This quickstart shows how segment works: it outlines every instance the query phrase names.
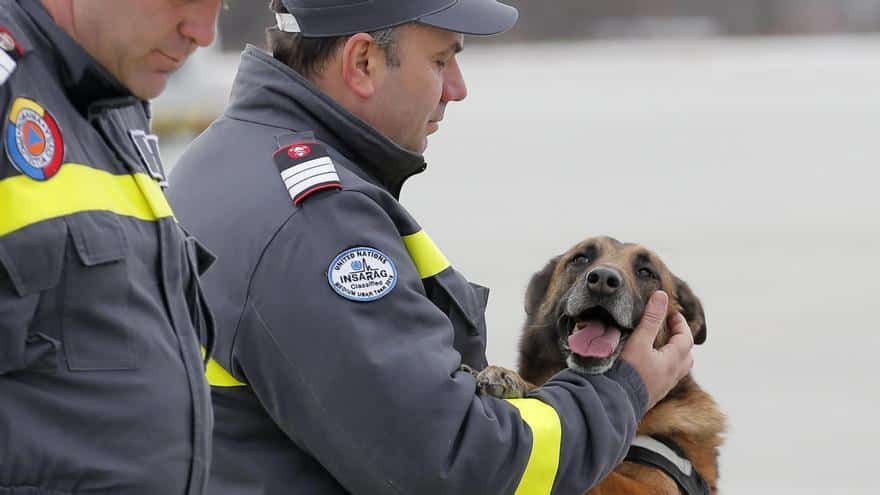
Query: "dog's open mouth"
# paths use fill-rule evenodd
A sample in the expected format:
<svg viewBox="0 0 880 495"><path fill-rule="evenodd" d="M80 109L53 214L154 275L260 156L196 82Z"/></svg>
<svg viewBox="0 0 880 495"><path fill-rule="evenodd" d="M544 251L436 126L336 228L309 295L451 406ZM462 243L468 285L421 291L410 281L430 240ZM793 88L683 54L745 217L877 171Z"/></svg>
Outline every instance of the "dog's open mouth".
<svg viewBox="0 0 880 495"><path fill-rule="evenodd" d="M600 306L596 306L582 312L575 318L569 318L571 326L567 340L568 346L572 353L585 358L604 359L613 355L632 330L621 326L607 310Z"/></svg>

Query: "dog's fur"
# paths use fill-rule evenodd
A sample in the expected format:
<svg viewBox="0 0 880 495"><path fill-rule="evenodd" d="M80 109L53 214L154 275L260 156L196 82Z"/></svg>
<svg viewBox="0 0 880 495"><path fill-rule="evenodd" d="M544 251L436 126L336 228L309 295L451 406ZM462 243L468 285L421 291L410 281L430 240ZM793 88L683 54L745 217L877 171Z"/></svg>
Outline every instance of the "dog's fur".
<svg viewBox="0 0 880 495"><path fill-rule="evenodd" d="M527 317L520 346L519 375L502 368L491 366L479 374L478 382L481 392L502 397L516 397L541 384L567 366L586 373L601 373L608 369L618 357L626 339L641 318L650 295L657 290L664 290L669 296L668 315L680 312L684 315L698 344L705 342L707 330L702 305L686 283L674 276L654 253L636 244L624 244L607 236L584 240L567 252L550 260L544 268L533 276L527 290L525 306ZM638 426L637 434L665 437L679 446L709 486L712 494L717 494L719 448L725 428L725 419L714 400L688 375L662 400L647 413ZM658 469L625 461L587 494L592 495L679 495L679 489L674 481ZM596 307L602 307L602 317L621 330L620 343L611 356L604 358L588 358L572 354L568 348L567 338L578 320L596 317ZM602 294L586 281L595 268L615 271L621 284L609 293ZM655 342L655 348L664 345L670 337L665 323Z"/></svg>

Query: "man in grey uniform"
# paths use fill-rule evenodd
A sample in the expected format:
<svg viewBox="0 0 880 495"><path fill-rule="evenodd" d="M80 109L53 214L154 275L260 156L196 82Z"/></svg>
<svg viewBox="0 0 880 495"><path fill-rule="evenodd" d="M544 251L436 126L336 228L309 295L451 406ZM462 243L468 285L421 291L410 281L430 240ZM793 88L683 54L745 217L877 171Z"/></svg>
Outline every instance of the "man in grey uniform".
<svg viewBox="0 0 880 495"><path fill-rule="evenodd" d="M201 346L210 347L212 329L200 295L196 272L209 261L176 223L162 191L164 179L155 136L150 135L147 102L162 90L168 77L196 48L212 42L220 0L0 0L0 112L3 120L0 147L0 494L5 495L200 495L204 493L209 465L212 419Z"/></svg>
<svg viewBox="0 0 880 495"><path fill-rule="evenodd" d="M597 482L623 458L640 417L690 368L690 332L679 318L671 346L655 352L650 345L666 310L662 295L657 296L624 358L605 375L585 376L565 370L528 398L507 401L476 394L474 377L460 367L485 368L487 289L468 283L397 200L406 178L423 171L426 136L437 129L448 102L464 99L467 91L455 56L462 47L462 33L484 35L505 31L515 23L517 11L493 0L394 0L356 1L283 0L274 2L279 29L269 35L274 57L252 47L245 49L226 113L193 143L174 171L170 195L181 222L218 253L218 261L205 278L205 293L217 316L218 350L208 369L216 418L210 491L214 495L265 494L579 494Z"/></svg>

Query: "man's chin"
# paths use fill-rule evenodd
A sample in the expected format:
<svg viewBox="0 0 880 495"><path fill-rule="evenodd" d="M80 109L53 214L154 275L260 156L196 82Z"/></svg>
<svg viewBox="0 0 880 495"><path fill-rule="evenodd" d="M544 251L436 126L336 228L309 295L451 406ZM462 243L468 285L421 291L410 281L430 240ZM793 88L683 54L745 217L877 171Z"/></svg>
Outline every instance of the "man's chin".
<svg viewBox="0 0 880 495"><path fill-rule="evenodd" d="M428 142L426 134L416 135L395 135L380 131L386 138L401 148L419 155L423 154L427 147ZM374 124L373 129L378 129Z"/></svg>
<svg viewBox="0 0 880 495"><path fill-rule="evenodd" d="M427 136L422 137L420 141L405 145L401 144L400 146L405 149L409 151L420 155L424 153L427 148L428 142Z"/></svg>
<svg viewBox="0 0 880 495"><path fill-rule="evenodd" d="M165 90L171 73L165 72L146 72L128 78L123 82L131 92L137 97L143 100L150 100L159 96Z"/></svg>

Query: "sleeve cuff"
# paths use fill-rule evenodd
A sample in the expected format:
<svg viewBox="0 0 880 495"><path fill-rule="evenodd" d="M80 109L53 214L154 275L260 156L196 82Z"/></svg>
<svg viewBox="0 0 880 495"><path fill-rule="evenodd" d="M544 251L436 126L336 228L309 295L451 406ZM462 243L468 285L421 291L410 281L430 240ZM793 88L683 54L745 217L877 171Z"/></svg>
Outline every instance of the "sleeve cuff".
<svg viewBox="0 0 880 495"><path fill-rule="evenodd" d="M645 385L641 377L633 367L622 359L618 359L612 367L605 374L606 377L622 385L622 386L627 393L633 406L634 412L639 422L647 411L647 407L649 396Z"/></svg>

